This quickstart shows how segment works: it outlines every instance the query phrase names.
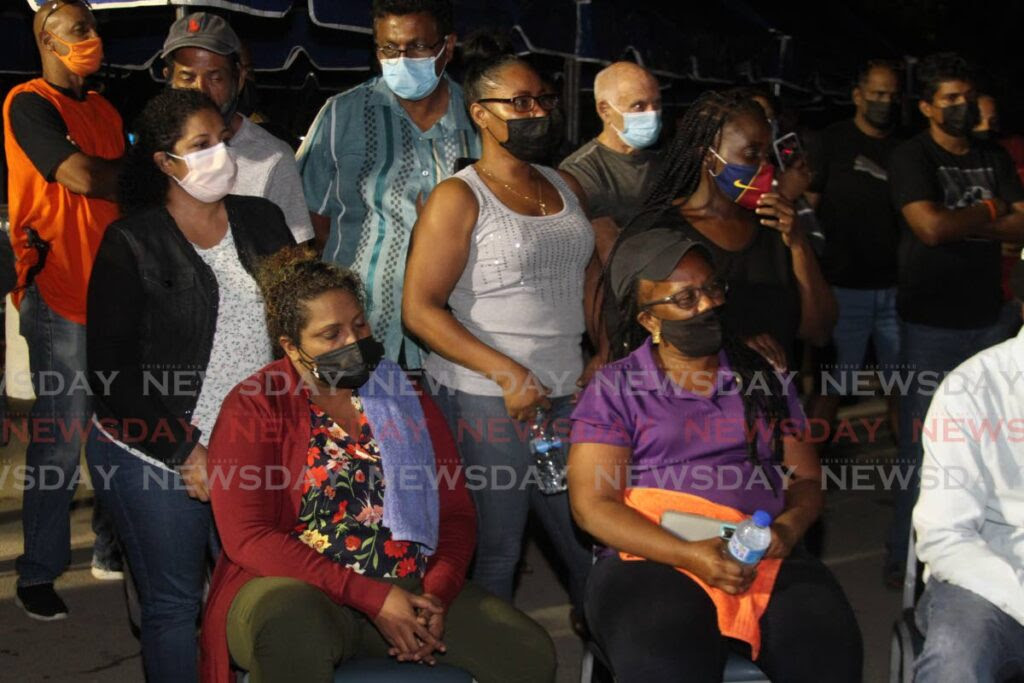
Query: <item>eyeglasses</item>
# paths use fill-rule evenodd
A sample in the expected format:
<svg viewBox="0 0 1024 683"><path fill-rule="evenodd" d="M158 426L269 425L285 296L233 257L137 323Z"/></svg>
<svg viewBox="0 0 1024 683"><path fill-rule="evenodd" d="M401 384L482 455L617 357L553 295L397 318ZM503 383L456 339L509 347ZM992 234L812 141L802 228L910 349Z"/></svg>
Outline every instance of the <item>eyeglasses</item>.
<svg viewBox="0 0 1024 683"><path fill-rule="evenodd" d="M641 310L664 304L674 304L681 309L689 311L696 308L700 300L702 294L713 300L722 300L728 292L728 283L720 278L715 278L698 287L688 287L681 290L672 295L639 305Z"/></svg>
<svg viewBox="0 0 1024 683"><path fill-rule="evenodd" d="M382 46L376 46L376 50L382 59L395 59L400 57L415 58L426 58L433 57L438 47L449 37L445 35L432 45L417 43L403 48L399 48L390 44Z"/></svg>
<svg viewBox="0 0 1024 683"><path fill-rule="evenodd" d="M526 113L531 112L538 104L544 111L551 111L558 107L560 102L560 96L557 94L550 93L540 95L535 97L531 95L522 95L510 98L484 98L477 101L481 103L488 103L493 102L498 103L511 104L517 113Z"/></svg>

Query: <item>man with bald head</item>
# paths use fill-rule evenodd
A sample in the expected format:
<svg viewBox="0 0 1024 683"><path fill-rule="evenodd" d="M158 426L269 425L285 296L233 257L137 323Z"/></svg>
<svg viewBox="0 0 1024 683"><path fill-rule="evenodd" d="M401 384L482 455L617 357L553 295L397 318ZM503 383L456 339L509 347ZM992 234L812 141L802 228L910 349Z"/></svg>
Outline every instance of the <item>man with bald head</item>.
<svg viewBox="0 0 1024 683"><path fill-rule="evenodd" d="M661 97L657 81L646 69L632 62L616 62L598 73L594 85L596 111L603 124L602 132L571 155L561 165L561 169L570 173L579 181L587 196L590 213L595 219L595 230L601 227L602 219L610 218L620 230L639 208L643 200L645 184L658 155L650 149L657 141L661 128ZM599 251L609 236L613 242L617 231L606 224L598 233Z"/></svg>
<svg viewBox="0 0 1024 683"><path fill-rule="evenodd" d="M86 293L93 260L106 227L118 216L114 200L119 162L126 148L121 117L109 102L86 86L86 79L100 69L103 52L94 17L85 4L77 0L52 0L36 12L33 29L42 64L42 76L14 87L7 96L3 110L8 179L10 237L17 262L18 287L13 297L20 314L20 329L27 342L33 385L37 397L30 416L31 441L26 452L27 477L22 510L24 553L17 560L17 601L30 617L44 621L65 618L68 609L53 588L53 582L65 570L70 558L69 506L74 493L82 437L89 427L90 409L86 373ZM110 526L95 507L94 528L99 534L94 549L93 574L100 578L120 578L120 560L115 558Z"/></svg>

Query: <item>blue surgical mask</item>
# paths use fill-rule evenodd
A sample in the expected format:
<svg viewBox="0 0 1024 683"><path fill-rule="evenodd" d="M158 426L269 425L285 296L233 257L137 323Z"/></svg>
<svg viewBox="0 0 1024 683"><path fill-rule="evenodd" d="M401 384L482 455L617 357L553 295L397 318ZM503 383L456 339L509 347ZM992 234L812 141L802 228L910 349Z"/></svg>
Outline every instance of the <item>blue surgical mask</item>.
<svg viewBox="0 0 1024 683"><path fill-rule="evenodd" d="M634 149L645 149L656 142L661 130L661 110L653 110L641 112L622 112L611 105L612 109L621 114L623 118L624 126L622 130L616 130L617 134L624 143Z"/></svg>
<svg viewBox="0 0 1024 683"><path fill-rule="evenodd" d="M435 63L445 49L442 45L441 52L432 57L422 58L414 58L400 57L393 59L381 59L382 76L388 86L396 96L406 100L415 101L425 98L435 90L440 80L440 75L436 72Z"/></svg>

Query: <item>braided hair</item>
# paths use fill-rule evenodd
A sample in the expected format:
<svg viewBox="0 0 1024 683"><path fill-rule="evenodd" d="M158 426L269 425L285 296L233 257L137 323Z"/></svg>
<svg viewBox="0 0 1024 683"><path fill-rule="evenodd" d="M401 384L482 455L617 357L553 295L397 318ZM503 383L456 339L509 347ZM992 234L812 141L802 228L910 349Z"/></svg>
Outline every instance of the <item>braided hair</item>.
<svg viewBox="0 0 1024 683"><path fill-rule="evenodd" d="M724 330L723 348L738 386L743 408L747 439L747 459L756 466L761 465L757 447L759 438L764 430L758 428L758 420L762 420L770 431L767 435L773 462L781 463L783 458L783 438L782 421L790 417L789 408L781 381L775 371L765 358L736 336ZM650 333L636 320L640 310L637 298L636 280L628 291L617 305L621 322L612 344L612 360L618 360L642 345Z"/></svg>
<svg viewBox="0 0 1024 683"><path fill-rule="evenodd" d="M717 145L725 125L738 116L749 115L765 120L764 112L747 90L737 88L721 92L711 91L704 92L687 111L680 122L675 135L665 151L657 174L652 181L640 210L626 226L620 240L651 228L666 210L672 209L672 202L678 198L692 195L700 184L703 162L709 148Z"/></svg>
<svg viewBox="0 0 1024 683"><path fill-rule="evenodd" d="M672 201L693 194L699 185L705 156L709 147L716 146L724 126L736 116L749 115L764 120L764 111L744 90L734 89L723 92L705 92L686 113L665 153L659 172L652 182L640 212L631 220L618 239L609 259L609 264L614 260L616 252L626 238L652 228L667 210L676 210ZM790 416L788 403L778 376L764 357L726 329L723 347L739 386L747 432L747 456L752 465L761 466L758 454L759 420L763 420L770 430L768 442L773 461L781 463L783 456L782 421ZM607 267L603 277L605 284L605 319L608 328L612 359L622 358L640 346L650 334L636 320L640 312L636 280L617 302L611 288Z"/></svg>

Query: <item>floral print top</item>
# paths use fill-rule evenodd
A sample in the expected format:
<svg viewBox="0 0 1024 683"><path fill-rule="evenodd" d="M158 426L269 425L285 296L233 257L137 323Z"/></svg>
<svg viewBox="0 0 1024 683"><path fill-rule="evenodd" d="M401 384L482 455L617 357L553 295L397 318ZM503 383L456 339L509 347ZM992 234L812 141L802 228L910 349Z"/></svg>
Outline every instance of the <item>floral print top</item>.
<svg viewBox="0 0 1024 683"><path fill-rule="evenodd" d="M303 542L337 562L361 574L378 578L394 578L425 574L427 558L416 543L392 540L390 530L382 522L385 483L380 462L380 453L358 397L353 395L352 402L359 415L359 433L355 438L347 433L313 401L309 400L312 433L303 480L299 519L293 533Z"/></svg>

